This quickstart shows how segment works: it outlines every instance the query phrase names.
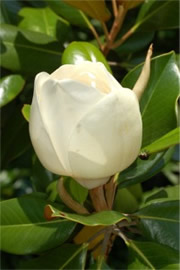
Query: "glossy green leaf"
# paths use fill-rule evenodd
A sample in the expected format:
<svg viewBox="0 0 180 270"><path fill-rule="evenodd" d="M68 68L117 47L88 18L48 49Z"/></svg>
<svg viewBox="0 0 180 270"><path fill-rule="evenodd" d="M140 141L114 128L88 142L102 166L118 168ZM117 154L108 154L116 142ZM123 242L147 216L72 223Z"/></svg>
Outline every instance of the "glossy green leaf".
<svg viewBox="0 0 180 270"><path fill-rule="evenodd" d="M78 246L71 244L65 244L55 249L53 249L34 259L22 262L19 267L20 267L20 269L56 269L56 270L63 269L84 269L84 268L86 261L87 245Z"/></svg>
<svg viewBox="0 0 180 270"><path fill-rule="evenodd" d="M23 108L22 109L22 113L24 117L26 120L27 121L29 122L30 114L31 105L27 104L24 104Z"/></svg>
<svg viewBox="0 0 180 270"><path fill-rule="evenodd" d="M131 270L135 270L140 269L147 270L151 269L154 270L159 269L166 270L164 269L178 270L179 268L179 255L177 251L167 246L161 245L157 243L147 242L134 241L130 240L129 243L128 269Z"/></svg>
<svg viewBox="0 0 180 270"><path fill-rule="evenodd" d="M166 0L160 1L152 0L148 0L150 1L145 1L141 9L135 25L134 28L135 29L139 31L140 30L145 30L150 31L160 29L178 28L179 24L178 16L178 1ZM161 16L158 15L161 14Z"/></svg>
<svg viewBox="0 0 180 270"><path fill-rule="evenodd" d="M76 64L80 63L84 61L98 62L102 62L110 73L111 71L110 67L106 60L104 56L99 50L98 48L91 44L87 42L72 42L65 50L63 53L62 58L62 64Z"/></svg>
<svg viewBox="0 0 180 270"><path fill-rule="evenodd" d="M135 214L140 220L140 226L143 230L143 234L149 239L153 240L158 243L166 245L178 250L179 246L179 241L178 237L179 235L179 201L167 201L165 202L157 202L159 203L154 202L146 207L141 209Z"/></svg>
<svg viewBox="0 0 180 270"><path fill-rule="evenodd" d="M46 221L43 215L44 208L47 203L45 198L43 194L31 194L25 196L4 201L1 202L1 225L0 229L1 235L1 249L4 251L15 254L30 254L43 251L48 250L57 246L61 244L68 239L72 232L76 224L65 220L59 220Z"/></svg>
<svg viewBox="0 0 180 270"><path fill-rule="evenodd" d="M1 25L0 33L1 45L1 66L7 69L14 71L20 71L21 73L34 75L42 71L52 72L60 66L61 54L60 50L61 50L60 46L58 42L51 42L52 38L43 34L26 30L21 30L15 26L9 25Z"/></svg>
<svg viewBox="0 0 180 270"><path fill-rule="evenodd" d="M179 185L174 185L176 186L172 186L166 187L156 188L150 191L144 193L143 200L141 207L147 206L149 204L156 202L163 202L167 201L178 200L180 199L179 188L180 188Z"/></svg>
<svg viewBox="0 0 180 270"><path fill-rule="evenodd" d="M69 29L69 23L54 13L50 8L46 7L47 8L24 8L20 10L19 14L22 18L18 26L25 29L37 32L43 33L50 36L54 37L55 39L57 38L62 42L66 40Z"/></svg>
<svg viewBox="0 0 180 270"><path fill-rule="evenodd" d="M89 215L82 215L71 213L66 213L57 209L50 205L47 205L45 210L45 214L46 218L50 219L55 218L63 218L88 226L93 226L102 225L106 226L115 224L120 221L125 219L125 220L129 221L130 219L127 217L116 211L104 211Z"/></svg>
<svg viewBox="0 0 180 270"><path fill-rule="evenodd" d="M172 52L156 57L152 60L151 67L151 74L149 82L147 87L141 99L140 104L141 111L143 123L143 147L150 144L164 135L173 129L176 128L177 124L175 109L176 100L179 94L179 82L180 74L176 64L175 54ZM140 73L142 68L142 64L141 64L127 74L122 83L123 86L132 89Z"/></svg>
<svg viewBox="0 0 180 270"><path fill-rule="evenodd" d="M180 132L180 128L179 127L175 129L174 129L159 139L155 141L151 144L147 146L144 147L141 151L140 155L144 153L148 156L155 153L160 152L170 147L179 143L180 143L180 138L179 136Z"/></svg>
<svg viewBox="0 0 180 270"><path fill-rule="evenodd" d="M108 20L109 20L110 16L111 16L109 11L106 7L105 2L104 0L93 0L95 1L89 0L80 1L72 0L63 0L67 3L72 6L77 8L81 10L91 17L104 22Z"/></svg>
<svg viewBox="0 0 180 270"><path fill-rule="evenodd" d="M51 9L57 14L61 16L67 20L69 22L74 25L85 28L89 28L90 23L88 19L85 14L81 11L67 4L62 0L45 0Z"/></svg>
<svg viewBox="0 0 180 270"><path fill-rule="evenodd" d="M107 264L102 256L99 256L96 262L94 262L90 265L89 270L111 270L111 269Z"/></svg>
<svg viewBox="0 0 180 270"><path fill-rule="evenodd" d="M28 124L24 119L21 113L21 107L20 107L16 105L12 111L6 124L2 129L1 148L1 157L2 167L7 166L8 163L14 159L18 157L30 148L31 146L29 135L29 131ZM1 114L2 118L4 118L6 113L6 106L3 106Z"/></svg>
<svg viewBox="0 0 180 270"><path fill-rule="evenodd" d="M64 177L64 184L67 191L71 196L72 198L81 204L83 204L86 199L88 195L88 189L85 188L78 183L73 179L69 177Z"/></svg>
<svg viewBox="0 0 180 270"><path fill-rule="evenodd" d="M1 13L0 19L0 23L3 23L16 24L18 20L18 12L21 8L22 7L22 3L17 0L11 0L9 1L5 0L1 0L0 3L0 15Z"/></svg>
<svg viewBox="0 0 180 270"><path fill-rule="evenodd" d="M131 213L135 212L138 208L138 203L136 199L133 195L127 188L122 188L121 190L120 187L117 191L115 198L114 203L113 209L122 213Z"/></svg>
<svg viewBox="0 0 180 270"><path fill-rule="evenodd" d="M0 107L4 106L5 105L14 99L22 90L24 86L25 82L25 81L22 76L18 75L10 75L5 77L0 80Z"/></svg>
<svg viewBox="0 0 180 270"><path fill-rule="evenodd" d="M174 148L170 149L165 152L162 152L155 155L150 156L148 160L143 160L139 158L127 169L120 173L118 180L119 184L119 187L125 187L140 183L150 178L162 170L162 169L170 160L173 154L174 150Z"/></svg>

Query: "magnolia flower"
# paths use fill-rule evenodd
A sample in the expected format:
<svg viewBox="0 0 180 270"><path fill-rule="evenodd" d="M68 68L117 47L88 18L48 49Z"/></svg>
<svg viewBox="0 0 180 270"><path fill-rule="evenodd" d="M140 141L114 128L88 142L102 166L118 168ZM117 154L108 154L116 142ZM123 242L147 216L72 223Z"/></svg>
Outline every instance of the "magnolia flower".
<svg viewBox="0 0 180 270"><path fill-rule="evenodd" d="M83 186L89 189L97 187L106 183L112 175L125 169L137 158L141 146L142 136L142 122L140 113L138 100L135 94L132 90L122 87L110 73L106 69L102 63L94 63L86 61L76 65L63 65L51 74L44 72L38 74L35 79L35 86L30 117L30 135L34 149L41 162L47 169L56 174L61 175L71 176Z"/></svg>

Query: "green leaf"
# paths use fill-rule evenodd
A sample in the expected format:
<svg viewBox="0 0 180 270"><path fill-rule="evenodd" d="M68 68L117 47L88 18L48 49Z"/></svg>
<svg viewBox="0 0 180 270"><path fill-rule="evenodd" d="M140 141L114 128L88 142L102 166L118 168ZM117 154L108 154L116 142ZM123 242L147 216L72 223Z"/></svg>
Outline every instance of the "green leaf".
<svg viewBox="0 0 180 270"><path fill-rule="evenodd" d="M63 53L62 58L62 64L76 64L80 63L84 61L99 62L103 63L109 72L112 73L109 65L106 60L104 56L99 50L98 48L91 44L87 42L72 42L65 50Z"/></svg>
<svg viewBox="0 0 180 270"><path fill-rule="evenodd" d="M1 66L7 69L14 71L19 71L25 74L29 74L34 75L42 71L52 72L60 66L61 54L60 50L60 46L58 42L51 42L52 38L43 34L26 30L22 30L14 26L10 25L1 25L0 34L0 38L2 43L1 46Z"/></svg>
<svg viewBox="0 0 180 270"><path fill-rule="evenodd" d="M138 203L136 199L133 195L128 189L124 188L120 189L120 187L117 191L116 196L114 201L114 205L113 209L122 213L131 213L135 212L138 208Z"/></svg>
<svg viewBox="0 0 180 270"><path fill-rule="evenodd" d="M67 191L71 196L72 198L81 204L83 204L85 201L88 195L88 189L85 188L78 183L73 179L69 177L64 177L64 184Z"/></svg>
<svg viewBox="0 0 180 270"><path fill-rule="evenodd" d="M22 113L27 122L29 122L30 114L31 105L27 104L24 104L23 108L22 109Z"/></svg>
<svg viewBox="0 0 180 270"><path fill-rule="evenodd" d="M166 152L162 152L155 155L150 156L148 160L142 160L138 158L129 168L120 173L118 180L119 184L119 187L125 187L133 185L144 181L150 178L154 175L161 171L164 166L169 162L173 154L174 150L174 149L169 148Z"/></svg>
<svg viewBox="0 0 180 270"><path fill-rule="evenodd" d="M168 201L164 202L160 202L156 203L154 202L146 207L141 209L136 213L135 214L140 220L140 226L143 230L143 234L149 239L153 240L158 243L166 245L178 250L179 246L179 238L178 240L179 232L179 201Z"/></svg>
<svg viewBox="0 0 180 270"><path fill-rule="evenodd" d="M144 193L143 200L143 204L142 202L141 207L147 206L149 204L156 202L162 202L175 200L179 200L179 185L174 185L176 186L171 186L163 188L156 188L151 191L147 192Z"/></svg>
<svg viewBox="0 0 180 270"><path fill-rule="evenodd" d="M67 3L72 6L77 8L81 10L91 17L103 22L108 21L111 15L108 9L106 8L105 1L103 0L94 1L90 0L79 1L73 0L63 0Z"/></svg>
<svg viewBox="0 0 180 270"><path fill-rule="evenodd" d="M152 0L148 0L150 1L145 1L141 8L135 25L133 28L139 31L145 30L149 31L161 29L165 29L178 28L179 24L178 16L178 1L166 0L160 1ZM158 15L161 14L161 16Z"/></svg>
<svg viewBox="0 0 180 270"><path fill-rule="evenodd" d="M94 226L101 225L105 226L112 225L125 219L128 221L130 220L129 218L118 212L114 211L104 211L89 215L82 215L70 213L66 213L57 209L50 205L47 205L45 210L45 214L47 219L58 218L65 218L65 219L80 223L81 224L88 226Z"/></svg>
<svg viewBox="0 0 180 270"><path fill-rule="evenodd" d="M156 57L152 60L151 67L151 74L149 82L147 87L141 99L140 104L141 111L143 123L143 147L148 145L161 137L173 129L176 128L177 124L175 109L176 100L179 94L179 71L176 64L175 54L172 52ZM123 86L132 89L140 73L142 68L142 64L141 64L127 74L122 83Z"/></svg>
<svg viewBox="0 0 180 270"><path fill-rule="evenodd" d="M8 163L22 154L30 148L31 146L29 135L28 125L26 121L24 119L21 113L19 106L16 105L12 111L5 126L2 129L2 135L3 133L1 144L2 142L1 149L1 156L2 166L6 166ZM6 115L6 113L6 106L2 108L2 111L1 115L3 119ZM12 134L12 136L9 135Z"/></svg>
<svg viewBox="0 0 180 270"><path fill-rule="evenodd" d="M18 75L10 75L5 77L0 80L0 107L4 106L5 105L14 99L22 90L24 86L25 82L25 81L22 76Z"/></svg>
<svg viewBox="0 0 180 270"><path fill-rule="evenodd" d="M161 245L157 243L147 242L134 241L130 240L129 243L128 269L131 270L143 269L144 270L152 269L153 270L159 269L166 270L164 269L178 270L179 268L179 255L177 251L167 246Z"/></svg>
<svg viewBox="0 0 180 270"><path fill-rule="evenodd" d="M25 196L4 201L1 202L1 225L0 229L1 235L1 249L4 251L15 254L30 254L34 253L48 250L57 246L61 244L68 239L72 232L76 224L65 220L54 220L47 222L43 215L44 208L47 203L44 195L42 194L37 195L35 194Z"/></svg>
<svg viewBox="0 0 180 270"><path fill-rule="evenodd" d="M17 0L9 1L5 0L1 0L0 3L0 15L1 13L0 19L0 23L3 23L16 24L18 20L18 12L21 8L22 7L22 3Z"/></svg>
<svg viewBox="0 0 180 270"><path fill-rule="evenodd" d="M50 36L54 37L55 39L57 38L62 42L66 40L68 34L69 28L69 23L54 13L50 8L46 7L47 8L24 8L20 10L19 14L22 18L22 19L18 25L21 29L22 28L33 31L43 33Z"/></svg>
<svg viewBox="0 0 180 270"><path fill-rule="evenodd" d="M63 17L64 18L69 22L74 25L85 28L89 28L90 23L88 19L83 12L75 8L70 6L61 0L45 0L51 9L57 14Z"/></svg>
<svg viewBox="0 0 180 270"><path fill-rule="evenodd" d="M180 128L179 127L175 129L174 129L159 139L155 141L149 145L143 148L141 151L140 155L145 153L148 156L155 153L160 152L166 149L179 143L180 143L180 139L179 136L180 132Z"/></svg>
<svg viewBox="0 0 180 270"><path fill-rule="evenodd" d="M55 249L51 250L36 258L31 260L22 262L19 266L19 269L57 269L55 270L64 269L84 269L86 258L87 249L87 245L78 246L71 244L65 244Z"/></svg>
<svg viewBox="0 0 180 270"><path fill-rule="evenodd" d="M106 263L103 257L99 256L96 262L93 262L90 266L89 270L111 270L111 269Z"/></svg>

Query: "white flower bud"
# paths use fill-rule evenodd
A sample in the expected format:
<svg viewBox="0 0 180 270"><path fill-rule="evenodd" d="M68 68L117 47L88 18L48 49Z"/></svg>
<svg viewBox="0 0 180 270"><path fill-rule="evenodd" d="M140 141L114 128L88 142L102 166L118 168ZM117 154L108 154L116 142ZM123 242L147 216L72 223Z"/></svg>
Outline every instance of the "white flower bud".
<svg viewBox="0 0 180 270"><path fill-rule="evenodd" d="M86 61L76 65L66 65L62 66L50 75L44 72L37 75L35 79L35 86L30 117L30 135L35 152L44 166L55 174L71 176L86 188L91 189L104 184L108 181L110 176L127 168L137 157L141 146L142 134L142 122L137 98L133 91L122 87L106 69L103 64Z"/></svg>

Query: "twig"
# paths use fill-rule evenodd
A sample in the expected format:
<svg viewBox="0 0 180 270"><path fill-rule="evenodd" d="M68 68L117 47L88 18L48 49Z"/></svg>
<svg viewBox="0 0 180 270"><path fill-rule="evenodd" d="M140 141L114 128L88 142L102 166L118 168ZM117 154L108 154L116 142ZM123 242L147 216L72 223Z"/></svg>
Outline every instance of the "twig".
<svg viewBox="0 0 180 270"><path fill-rule="evenodd" d="M75 211L76 213L81 214L89 214L89 212L84 206L80 205L77 201L73 200L71 196L69 195L64 186L64 182L63 184L64 179L61 177L58 182L58 192L62 201L71 209Z"/></svg>
<svg viewBox="0 0 180 270"><path fill-rule="evenodd" d="M104 210L108 210L108 207L105 199L103 186L99 186L99 187L89 190L89 193L94 207L97 212L104 211Z"/></svg>
<svg viewBox="0 0 180 270"><path fill-rule="evenodd" d="M117 17L118 13L117 3L116 0L112 0L112 5L113 11L115 18Z"/></svg>
<svg viewBox="0 0 180 270"><path fill-rule="evenodd" d="M109 34L106 24L103 22L101 22L103 29L106 39L107 42L109 39Z"/></svg>
<svg viewBox="0 0 180 270"><path fill-rule="evenodd" d="M105 194L107 203L109 210L111 210L113 205L114 198L117 185L115 181L116 179L116 175L112 176L110 180L105 186Z"/></svg>
<svg viewBox="0 0 180 270"><path fill-rule="evenodd" d="M112 46L113 50L114 49L118 47L124 43L135 31L136 29L137 28L133 27L129 29L128 32L127 32L122 36L120 40L116 41Z"/></svg>
<svg viewBox="0 0 180 270"><path fill-rule="evenodd" d="M92 24L90 23L88 23L88 25L91 31L96 39L97 42L100 49L102 50L103 48L103 46L101 42L98 34L96 30Z"/></svg>

